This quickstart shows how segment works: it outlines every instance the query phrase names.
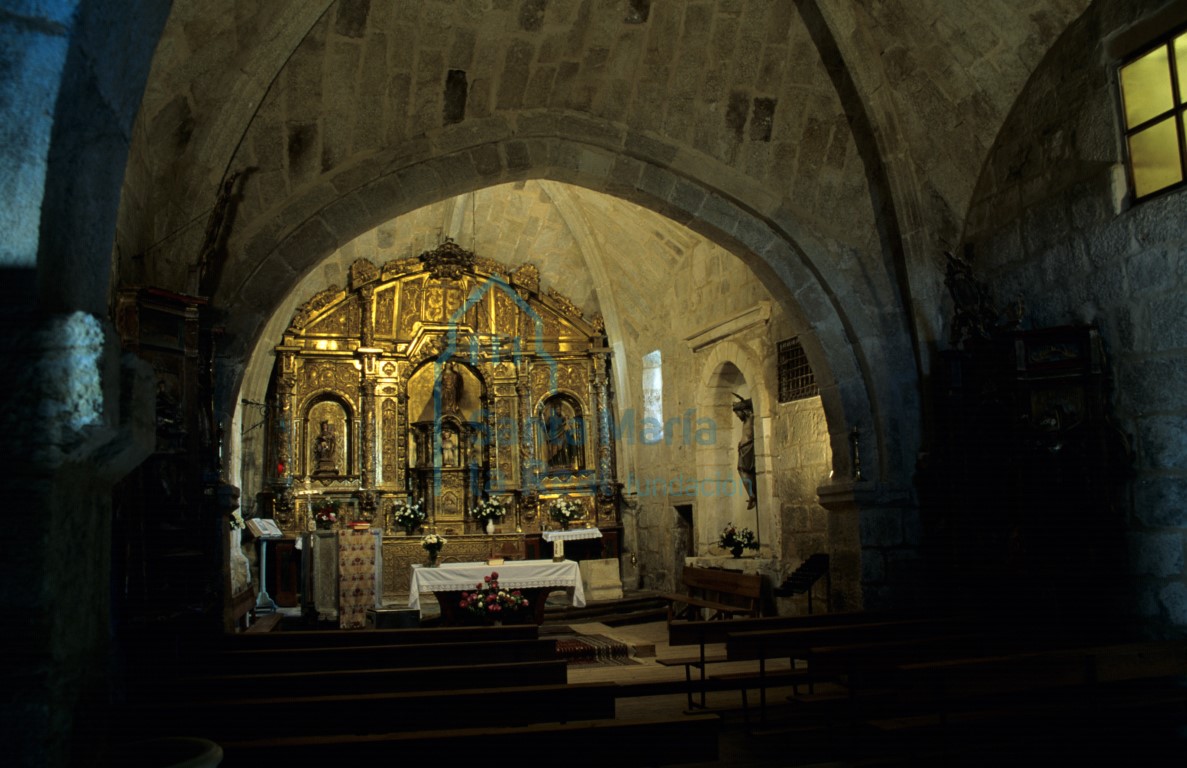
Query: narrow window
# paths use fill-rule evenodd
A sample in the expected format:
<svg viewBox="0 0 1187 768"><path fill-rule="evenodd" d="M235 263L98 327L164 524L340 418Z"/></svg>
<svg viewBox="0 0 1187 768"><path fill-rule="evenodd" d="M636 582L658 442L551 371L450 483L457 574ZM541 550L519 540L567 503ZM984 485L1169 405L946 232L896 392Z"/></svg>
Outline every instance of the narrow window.
<svg viewBox="0 0 1187 768"><path fill-rule="evenodd" d="M1139 199L1181 185L1185 179L1183 114L1187 84L1187 33L1181 33L1133 56L1120 67L1119 76L1128 160L1128 169L1135 198Z"/></svg>
<svg viewBox="0 0 1187 768"><path fill-rule="evenodd" d="M662 358L660 350L655 350L643 356L642 390L643 394L643 443L662 443L664 436L662 397Z"/></svg>

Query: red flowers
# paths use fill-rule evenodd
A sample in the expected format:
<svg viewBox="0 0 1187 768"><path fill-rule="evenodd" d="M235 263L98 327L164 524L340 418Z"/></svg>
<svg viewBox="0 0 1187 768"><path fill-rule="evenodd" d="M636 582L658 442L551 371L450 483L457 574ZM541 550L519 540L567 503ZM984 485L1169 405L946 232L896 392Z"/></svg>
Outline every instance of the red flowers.
<svg viewBox="0 0 1187 768"><path fill-rule="evenodd" d="M498 582L498 572L492 572L489 576L485 576L482 583L476 584L474 592L463 592L458 606L479 616L492 616L518 612L529 608L529 601L517 590L508 590L501 587Z"/></svg>

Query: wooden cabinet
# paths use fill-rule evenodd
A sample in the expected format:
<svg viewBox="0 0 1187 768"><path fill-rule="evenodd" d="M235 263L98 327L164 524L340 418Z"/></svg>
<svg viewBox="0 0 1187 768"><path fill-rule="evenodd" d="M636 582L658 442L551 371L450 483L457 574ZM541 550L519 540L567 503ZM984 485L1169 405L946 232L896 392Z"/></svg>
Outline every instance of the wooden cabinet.
<svg viewBox="0 0 1187 768"><path fill-rule="evenodd" d="M1107 369L1098 333L1091 327L1062 327L1031 331L1000 332L987 340L967 343L965 349L941 354L933 448L920 471L925 550L934 586L956 605L982 605L1014 613L1020 610L1068 617L1099 614L1117 581L1123 554L1121 487L1126 464L1124 443L1107 418Z"/></svg>
<svg viewBox="0 0 1187 768"><path fill-rule="evenodd" d="M151 365L156 381L154 447L147 459L118 483L113 493L113 575L116 588L115 608L123 621L150 624L165 616L212 616L220 611L221 598L229 589L229 570L224 566L228 550L228 530L225 518L212 510L216 495L205 492L210 485L212 442L207 389L203 387L202 342L201 319L207 303L202 299L146 288L123 291L118 298L115 318L123 349Z"/></svg>

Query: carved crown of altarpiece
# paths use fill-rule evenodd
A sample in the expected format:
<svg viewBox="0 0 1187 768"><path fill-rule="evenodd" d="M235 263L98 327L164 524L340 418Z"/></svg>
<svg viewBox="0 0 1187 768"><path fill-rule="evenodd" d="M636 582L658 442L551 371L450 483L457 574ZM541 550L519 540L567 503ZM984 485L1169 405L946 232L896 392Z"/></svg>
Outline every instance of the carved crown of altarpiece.
<svg viewBox="0 0 1187 768"><path fill-rule="evenodd" d="M275 352L272 434L277 489L312 488L319 494L348 494L381 523L391 504L412 495L425 500L433 523L458 523L480 498L493 495L508 503L524 530L539 528L541 503L563 494L582 504L590 521L613 525L614 469L608 355L601 317L586 319L574 303L553 289L542 293L537 269L530 264L511 269L448 241L416 258L393 260L380 267L362 258L351 266L347 288L332 286L314 295L298 309Z"/></svg>

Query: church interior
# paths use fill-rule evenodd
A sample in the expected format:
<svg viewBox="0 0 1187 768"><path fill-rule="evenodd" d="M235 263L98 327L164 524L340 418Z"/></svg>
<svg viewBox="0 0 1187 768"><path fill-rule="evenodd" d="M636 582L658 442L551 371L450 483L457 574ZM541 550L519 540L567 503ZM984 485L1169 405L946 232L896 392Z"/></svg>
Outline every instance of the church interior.
<svg viewBox="0 0 1187 768"><path fill-rule="evenodd" d="M4 732L13 766L114 765L152 737L210 738L227 766L440 755L441 744L500 765L526 732L543 752L595 740L597 760L639 765L953 765L1033 758L1070 763L1114 750L1129 764L1179 764L1187 738L1187 254L1178 224L1187 213L1187 2L1178 0L186 0L10 0L0 3L0 150L7 490L12 519L3 536ZM558 663L552 626L627 613L652 604L662 654L595 673ZM450 573L495 570L529 598L531 616L479 628ZM972 715L1029 738L984 753ZM145 687L207 676L206 694ZM318 731L326 706L354 727ZM483 673L487 689L446 682ZM494 702L503 716L474 726Z"/></svg>

